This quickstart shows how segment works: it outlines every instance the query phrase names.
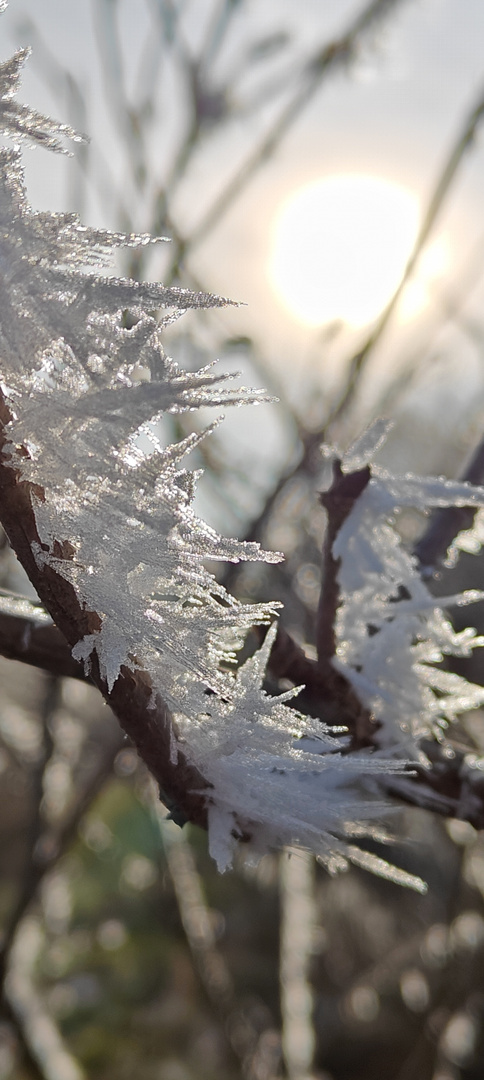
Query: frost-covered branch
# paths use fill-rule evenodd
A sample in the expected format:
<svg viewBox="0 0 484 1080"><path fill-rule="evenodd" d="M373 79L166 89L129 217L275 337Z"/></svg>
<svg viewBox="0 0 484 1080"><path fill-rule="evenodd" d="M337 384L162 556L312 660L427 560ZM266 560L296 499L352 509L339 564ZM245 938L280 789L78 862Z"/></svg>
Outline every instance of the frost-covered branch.
<svg viewBox="0 0 484 1080"><path fill-rule="evenodd" d="M210 850L222 870L231 864L239 841L251 846L255 856L286 844L313 850L332 873L353 863L421 890L423 883L360 847L365 837L382 839L378 821L389 810L388 787L394 777L406 778L412 762L430 768L421 740L441 733L459 712L484 701L484 692L439 667L444 653L464 654L482 643L471 630L456 635L442 612L442 602L431 596L391 523L398 506L483 506L484 489L439 480L391 476L371 463L385 430L379 424L343 455L335 454L333 487L322 497L330 515L324 554L325 573L318 619L318 674L321 697L326 697L328 720L318 708L313 719L294 708L299 686L273 697L263 687L277 628L271 627L260 649L239 667L236 656L250 627L273 623L278 604L245 604L232 597L207 569L207 561L279 561L279 554L220 536L193 512L196 477L182 462L204 435L196 434L167 446L165 417L199 408L264 401L260 392L232 389L212 367L184 373L164 351L163 328L186 309L225 305L224 298L110 276L106 268L111 249L149 244L149 238L84 228L74 215L34 213L25 196L19 148L0 152L0 351L1 359L0 520L43 605L87 675L97 685L159 784L161 797L179 823L188 820L208 827ZM0 126L16 135L25 111L14 103L19 64L0 67ZM32 138L44 131L42 118L32 113ZM452 602L469 603L477 594L463 594ZM44 130L54 138L50 120Z"/></svg>
<svg viewBox="0 0 484 1080"><path fill-rule="evenodd" d="M98 659L93 657L89 676L102 692L158 782L168 805L182 808L182 813L199 824L206 824L206 817L200 792L208 787L202 776L185 761L181 752L175 762L170 751L173 737L172 720L169 708L158 693L153 703L152 686L145 672L122 666L115 684L109 691L107 675L102 675ZM74 589L64 576L46 563L39 564L32 552L42 550L42 541L37 528L32 502L45 498L44 491L21 480L19 474L10 466L4 443L0 473L0 497L2 505L2 524L17 555L28 574L39 596L71 648L86 637L99 632L100 620L98 614L79 602ZM61 563L66 556L61 543L54 541L57 561Z"/></svg>

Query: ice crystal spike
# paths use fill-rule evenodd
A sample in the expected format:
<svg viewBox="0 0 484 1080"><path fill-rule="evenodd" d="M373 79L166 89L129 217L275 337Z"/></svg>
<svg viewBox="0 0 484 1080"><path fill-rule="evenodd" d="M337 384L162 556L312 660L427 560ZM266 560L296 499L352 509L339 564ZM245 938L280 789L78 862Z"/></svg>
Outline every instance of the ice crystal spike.
<svg viewBox="0 0 484 1080"><path fill-rule="evenodd" d="M20 50L12 57L0 65L0 132L14 138L27 139L55 152L68 153L62 140L66 138L75 141L81 141L85 138L68 125L60 124L27 106L16 103L14 99L19 87L21 70L30 53L29 47ZM0 8L0 13L6 8L6 4Z"/></svg>
<svg viewBox="0 0 484 1080"><path fill-rule="evenodd" d="M384 419L377 419L362 433L346 451L342 458L342 467L345 472L355 471L361 469L371 461L376 453L384 443L392 426L392 422Z"/></svg>

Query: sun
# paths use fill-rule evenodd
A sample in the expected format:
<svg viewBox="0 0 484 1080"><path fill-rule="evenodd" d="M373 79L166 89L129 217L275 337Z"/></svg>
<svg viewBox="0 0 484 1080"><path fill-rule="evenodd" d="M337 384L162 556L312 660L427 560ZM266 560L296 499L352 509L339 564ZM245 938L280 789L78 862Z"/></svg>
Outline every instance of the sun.
<svg viewBox="0 0 484 1080"><path fill-rule="evenodd" d="M294 318L309 327L316 327L338 319L355 328L366 325L377 317L399 284L418 232L419 222L419 203L415 194L403 186L378 176L355 173L329 176L300 188L283 203L274 220L272 247L269 264L269 274L272 285L279 299Z"/></svg>

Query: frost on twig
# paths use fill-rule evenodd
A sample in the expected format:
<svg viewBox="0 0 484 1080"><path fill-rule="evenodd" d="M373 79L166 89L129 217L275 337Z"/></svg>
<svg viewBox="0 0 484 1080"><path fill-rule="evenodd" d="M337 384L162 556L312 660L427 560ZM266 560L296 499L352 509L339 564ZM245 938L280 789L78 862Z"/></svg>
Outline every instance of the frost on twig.
<svg viewBox="0 0 484 1080"><path fill-rule="evenodd" d="M163 351L162 327L188 308L225 305L226 299L101 274L113 247L150 243L150 239L82 227L74 215L34 213L26 199L18 147L0 153L0 310L1 398L0 517L7 534L53 621L104 695L158 781L162 796L176 820L208 825L211 851L221 869L230 864L239 841L250 845L256 854L287 843L312 849L331 872L354 863L422 890L422 881L393 868L355 843L365 837L384 838L377 821L389 805L379 782L406 773L408 760L418 756L418 737L453 716L465 701L475 702L477 690L458 686L433 666L445 649L462 650L477 644L470 634L455 635L402 549L388 519L398 503L446 505L458 499L484 503L483 491L408 478L398 481L368 467L371 438L352 451L351 467L362 468L364 480L328 531L328 551L338 583L326 629L322 605L321 654L338 685L337 667L381 725L385 751L366 746L353 753L349 737L301 714L291 707L298 688L274 698L264 691L263 682L275 631L271 629L262 648L237 671L235 656L249 626L272 622L278 605L246 605L231 597L206 569L206 560L279 560L257 546L220 537L194 514L192 503L197 477L183 466L183 457L197 446L199 434L166 446L163 417L198 407L261 401L260 393L233 389L211 368L184 373ZM29 136L53 149L67 130L13 104L21 63L14 58L0 69L1 122L8 134Z"/></svg>
<svg viewBox="0 0 484 1080"><path fill-rule="evenodd" d="M440 478L395 477L373 464L369 474L364 473L369 448L365 446L363 457L355 462L354 447L348 465L345 458L334 463L341 487L344 478L367 475L367 483L347 511L331 547L331 556L336 566L338 597L334 666L349 680L361 701L379 720L378 744L390 749L398 747L413 760L426 761L419 748L421 739L431 736L439 738L449 722L468 709L476 708L484 702L484 689L440 667L446 655L469 656L474 648L484 645L484 640L470 627L457 634L444 612L447 606L469 604L484 597L475 589L452 596L435 598L421 576L418 560L404 549L395 526L395 513L399 508L460 507L480 508L484 501L484 489ZM334 515L331 490L321 498ZM352 472L356 463L361 471ZM380 435L376 424L375 439Z"/></svg>

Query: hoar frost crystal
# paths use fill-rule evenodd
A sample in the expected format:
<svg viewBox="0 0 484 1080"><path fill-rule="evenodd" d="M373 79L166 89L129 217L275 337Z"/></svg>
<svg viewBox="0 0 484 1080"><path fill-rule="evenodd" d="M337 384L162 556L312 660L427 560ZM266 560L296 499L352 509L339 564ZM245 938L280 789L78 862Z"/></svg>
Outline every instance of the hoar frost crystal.
<svg viewBox="0 0 484 1080"><path fill-rule="evenodd" d="M144 712L134 738L150 767L162 726L164 759L156 775L180 776L181 816L190 816L190 801L203 805L212 854L222 870L229 866L241 838L258 854L285 844L311 849L332 872L354 863L421 890L424 883L361 849L353 840L366 836L382 838L376 822L389 807L384 782L423 757L418 743L461 711L484 701L484 691L435 667L445 652L464 654L481 642L470 630L457 635L401 545L390 520L397 506L484 505L484 490L440 480L392 477L377 469L337 534L334 547L340 593L335 664L379 721L378 748L347 754L348 738L295 711L289 704L297 689L273 698L261 688L276 628L270 629L260 650L237 670L226 670L234 648L253 624L273 622L274 606L242 604L229 595L205 569L204 560L279 560L254 545L221 538L192 512L195 476L181 466L183 456L197 444L198 434L165 448L155 434L166 413L261 400L259 393L227 388L227 378L208 368L187 374L165 355L161 338L165 323L188 308L218 306L228 301L201 293L101 275L111 249L154 242L146 236L130 236L82 227L74 214L34 213L25 198L20 148L15 145L0 152L0 339L3 440L1 467L3 523L43 602L131 735L126 717L142 703ZM26 138L56 152L74 132L14 102L26 49L0 67L0 128L13 140ZM342 461L343 472L368 463L381 434L378 424ZM166 320L153 318L153 309L168 309ZM18 506L24 514L22 537L18 531ZM122 314L129 309L132 327L128 329ZM458 603L477 598L464 593ZM399 588L405 599L394 603Z"/></svg>

